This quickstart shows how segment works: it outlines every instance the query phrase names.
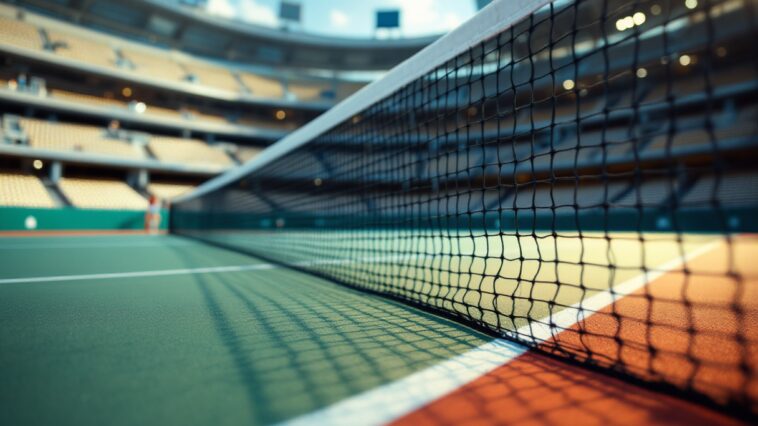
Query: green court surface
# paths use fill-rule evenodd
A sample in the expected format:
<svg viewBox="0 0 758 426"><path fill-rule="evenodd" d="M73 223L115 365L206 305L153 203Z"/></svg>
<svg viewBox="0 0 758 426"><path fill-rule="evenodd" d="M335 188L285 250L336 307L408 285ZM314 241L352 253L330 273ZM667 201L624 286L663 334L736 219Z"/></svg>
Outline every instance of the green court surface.
<svg viewBox="0 0 758 426"><path fill-rule="evenodd" d="M462 326L391 301L358 292L298 272L269 265L251 257L174 236L93 236L69 237L0 238L0 425L57 424L86 425L119 424L264 424L293 418L403 377L480 346L491 339ZM249 269L194 273L182 269L246 265ZM167 275L151 275L151 271L174 271Z"/></svg>

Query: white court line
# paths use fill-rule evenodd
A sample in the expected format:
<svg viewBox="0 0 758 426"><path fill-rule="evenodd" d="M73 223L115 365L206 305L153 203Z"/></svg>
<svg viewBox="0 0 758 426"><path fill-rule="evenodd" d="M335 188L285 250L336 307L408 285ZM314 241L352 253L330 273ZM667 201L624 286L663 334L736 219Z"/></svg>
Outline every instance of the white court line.
<svg viewBox="0 0 758 426"><path fill-rule="evenodd" d="M202 274L214 273L247 271L273 269L279 266L266 263L259 264L226 266L183 269L161 270L108 273L71 275L0 279L0 284L31 283L88 280L147 277L181 275Z"/></svg>
<svg viewBox="0 0 758 426"><path fill-rule="evenodd" d="M140 271L105 273L49 276L13 278L0 279L0 285L5 284L50 282L86 280L92 280L126 278L200 274L264 270L284 268L280 265L265 263L258 264L192 268L165 270ZM314 260L295 262L290 266L298 266L307 267L320 265L388 261L405 259L413 255L388 255L377 257L367 257L356 259L336 259Z"/></svg>
<svg viewBox="0 0 758 426"><path fill-rule="evenodd" d="M517 337L521 339L532 340L533 345L552 338L564 330L583 320L620 299L632 293L685 263L712 250L722 242L720 240L716 240L697 248L692 251L665 263L651 271L637 276L614 286L608 290L600 292L554 314L550 317L553 327L542 322L521 327L515 332Z"/></svg>
<svg viewBox="0 0 758 426"><path fill-rule="evenodd" d="M375 425L384 424L414 411L432 401L443 396L451 391L484 375L514 359L528 350L526 346L499 339L495 339L476 348L399 380L384 385L320 410L286 421L280 424L293 426L300 425Z"/></svg>
<svg viewBox="0 0 758 426"><path fill-rule="evenodd" d="M55 244L37 245L29 244L7 245L0 245L0 250L24 250L57 249L88 248L121 248L144 247L182 246L193 245L198 244L186 241L138 242L134 242L124 242L116 244L110 243L87 243L75 244L71 243L65 244Z"/></svg>
<svg viewBox="0 0 758 426"><path fill-rule="evenodd" d="M475 380L498 367L506 364L528 350L528 347L500 339L496 339L470 351L399 380L346 399L324 408L281 423L280 426L321 425L383 425L398 419ZM525 334L534 333L534 344L551 338L564 329L569 328L626 295L633 292L686 262L706 253L719 245L720 241L714 241L663 264L653 272L641 275L614 286L612 291L604 291L551 316L555 327L544 324L521 327L516 331L523 340Z"/></svg>

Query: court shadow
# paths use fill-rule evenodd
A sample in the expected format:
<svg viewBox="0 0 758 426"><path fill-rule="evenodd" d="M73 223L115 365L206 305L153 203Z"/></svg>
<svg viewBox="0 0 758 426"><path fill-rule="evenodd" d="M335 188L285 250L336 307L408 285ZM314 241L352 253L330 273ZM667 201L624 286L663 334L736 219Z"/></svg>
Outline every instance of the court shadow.
<svg viewBox="0 0 758 426"><path fill-rule="evenodd" d="M233 359L238 379L244 386L254 423L262 424L282 421L318 410L444 362L451 375L462 368L471 368L470 364L456 365L457 356L482 346L493 338L453 322L393 301L347 288L298 271L277 267L261 271L192 276L203 296L219 337ZM491 372L440 398L399 419L399 424L656 424L730 423L734 420L699 406L542 355L527 353L502 366L489 365ZM366 406L366 410L387 411L392 401L402 401L445 385L448 380L443 369L440 374L410 388L398 391L389 399ZM174 250L190 264L199 261L188 247L176 246ZM364 413L353 413L359 423Z"/></svg>

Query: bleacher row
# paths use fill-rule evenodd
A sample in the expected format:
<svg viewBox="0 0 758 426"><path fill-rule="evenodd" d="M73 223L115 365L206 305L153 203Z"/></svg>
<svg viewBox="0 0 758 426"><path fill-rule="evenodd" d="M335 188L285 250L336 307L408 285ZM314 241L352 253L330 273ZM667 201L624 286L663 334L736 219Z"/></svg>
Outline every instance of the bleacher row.
<svg viewBox="0 0 758 426"><path fill-rule="evenodd" d="M120 159L145 160L153 158L166 163L176 163L218 170L226 169L234 165L235 161L244 162L254 157L262 149L226 143L214 147L204 141L197 139L150 135L102 128L87 125L55 122L31 118L18 118L18 125L26 138L25 143L32 148L52 151L77 152L115 157Z"/></svg>
<svg viewBox="0 0 758 426"><path fill-rule="evenodd" d="M224 124L229 124L230 120L226 117L215 114L211 114L188 108L171 109L155 105L142 105L142 111L137 108L139 102L133 101L128 103L117 99L80 93L58 89L49 89L46 94L49 99L69 101L91 106L95 106L118 110L129 110L141 114L178 120L197 121ZM243 118L232 121L241 125L253 125L264 128L280 129L283 127L270 121L266 122L259 120L255 121Z"/></svg>
<svg viewBox="0 0 758 426"><path fill-rule="evenodd" d="M151 183L146 186L146 194L141 194L123 181L113 180L70 178L61 178L56 187L72 207L92 209L143 210L148 206L146 195L152 195L162 200L169 200L192 189L192 185L169 183ZM37 208L56 208L58 204L50 192L55 189L46 187L44 183L36 176L22 174L0 172L0 206L26 207Z"/></svg>
<svg viewBox="0 0 758 426"><path fill-rule="evenodd" d="M343 82L335 85L332 81L314 79L286 80L258 74L245 70L232 68L183 56L175 55L171 52L119 41L114 43L95 32L78 28L74 31L67 31L63 23L53 26L38 26L29 22L0 15L0 43L31 50L49 52L63 58L104 68L125 70L157 79L175 82L187 82L215 89L249 95L266 99L284 99L302 101L331 101L345 98L361 87L363 83Z"/></svg>

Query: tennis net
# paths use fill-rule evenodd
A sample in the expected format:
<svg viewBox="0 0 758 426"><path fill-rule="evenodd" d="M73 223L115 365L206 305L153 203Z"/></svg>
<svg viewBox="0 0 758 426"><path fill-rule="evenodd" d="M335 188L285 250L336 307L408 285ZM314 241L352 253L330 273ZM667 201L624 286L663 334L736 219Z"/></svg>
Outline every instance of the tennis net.
<svg viewBox="0 0 758 426"><path fill-rule="evenodd" d="M748 0L607 0L565 1L496 1L469 21L317 119L270 147L249 163L206 184L172 205L171 231L238 249L358 288L429 309L549 353L612 374L753 415L758 414L758 268L752 264L757 256L758 170L758 105L756 1Z"/></svg>

